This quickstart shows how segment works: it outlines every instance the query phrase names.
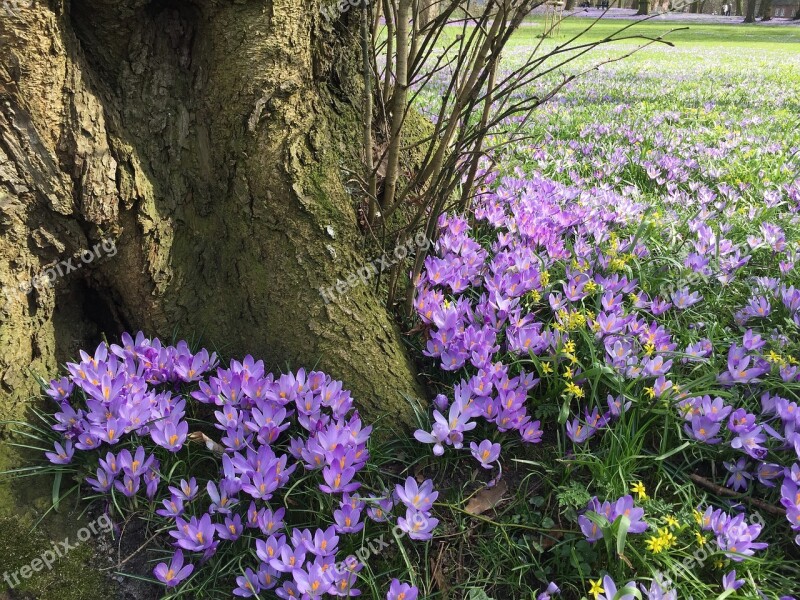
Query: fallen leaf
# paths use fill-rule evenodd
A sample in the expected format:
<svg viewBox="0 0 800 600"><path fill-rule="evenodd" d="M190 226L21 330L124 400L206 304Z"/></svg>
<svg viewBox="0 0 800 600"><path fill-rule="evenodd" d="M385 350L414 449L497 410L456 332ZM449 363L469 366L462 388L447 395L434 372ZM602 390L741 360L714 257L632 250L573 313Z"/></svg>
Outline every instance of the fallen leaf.
<svg viewBox="0 0 800 600"><path fill-rule="evenodd" d="M213 440L205 434L201 432L192 432L187 436L190 441L204 444L207 449L217 454L224 454L225 450L223 446Z"/></svg>
<svg viewBox="0 0 800 600"><path fill-rule="evenodd" d="M493 487L483 489L470 499L465 509L468 514L479 515L493 508L498 505L508 488L506 482L502 480Z"/></svg>

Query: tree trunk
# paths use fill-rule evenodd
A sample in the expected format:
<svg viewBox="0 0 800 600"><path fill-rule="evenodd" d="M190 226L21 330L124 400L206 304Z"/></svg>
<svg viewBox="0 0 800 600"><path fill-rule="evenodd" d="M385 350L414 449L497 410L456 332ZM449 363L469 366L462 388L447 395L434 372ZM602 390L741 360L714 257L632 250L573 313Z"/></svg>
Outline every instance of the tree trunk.
<svg viewBox="0 0 800 600"><path fill-rule="evenodd" d="M762 0L760 9L761 15L761 21L767 21L771 20L772 16L772 0Z"/></svg>
<svg viewBox="0 0 800 600"><path fill-rule="evenodd" d="M747 23L755 23L756 4L757 0L746 0L746 12L744 22Z"/></svg>
<svg viewBox="0 0 800 600"><path fill-rule="evenodd" d="M421 30L425 27L434 19L439 16L440 8L442 4L442 0L420 0L419 19L420 20L419 27Z"/></svg>
<svg viewBox="0 0 800 600"><path fill-rule="evenodd" d="M649 0L638 0L638 10L637 15L642 15L647 16L649 13Z"/></svg>
<svg viewBox="0 0 800 600"><path fill-rule="evenodd" d="M198 340L228 356L256 355L274 369L319 368L344 381L369 419L388 414L390 423L408 422L412 411L406 399L420 394L398 331L374 290L375 278L363 283L355 274L369 259L358 251L361 242L356 211L342 183L342 165L355 166L359 150L359 45L349 42L358 25L358 10L324 19L319 3L306 0L159 2L140 0L76 0L27 3L0 21L0 280L13 290L0 300L0 393L7 398L28 396L36 387L29 370L49 377L59 364L105 332L111 337L124 329ZM98 248L96 259L27 294L16 289L54 263L91 248ZM114 256L96 245L103 240L114 240ZM20 404L3 404L3 416L13 415Z"/></svg>
<svg viewBox="0 0 800 600"><path fill-rule="evenodd" d="M735 2L733 5L733 16L740 16L744 13L743 12L742 0L735 0Z"/></svg>

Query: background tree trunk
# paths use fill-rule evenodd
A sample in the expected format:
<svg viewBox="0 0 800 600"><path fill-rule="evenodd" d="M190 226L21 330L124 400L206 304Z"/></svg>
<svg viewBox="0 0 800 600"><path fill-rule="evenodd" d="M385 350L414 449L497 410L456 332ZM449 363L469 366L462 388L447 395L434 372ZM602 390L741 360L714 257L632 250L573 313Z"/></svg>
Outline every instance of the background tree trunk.
<svg viewBox="0 0 800 600"><path fill-rule="evenodd" d="M23 285L51 264L109 238L116 242L116 256L105 256L59 279L53 287L0 297L0 392L7 400L26 396L36 389L30 371L49 376L80 347L125 329L159 336L198 339L228 356L256 355L274 369L319 368L344 381L369 419L389 414L391 423L410 420L411 410L406 398L420 395L413 368L394 325L374 290L375 280L363 285L354 275L367 259L358 250L361 240L356 213L342 183L341 164L355 163L359 149L359 44L352 42L360 11L329 21L322 17L319 4L308 0L160 2L141 0L73 0L69 2L37 2L0 21L0 230L0 282ZM17 402L0 407L5 417L21 408ZM349 279L346 292L339 294L329 288Z"/></svg>
<svg viewBox="0 0 800 600"><path fill-rule="evenodd" d="M439 15L440 9L442 4L442 0L420 0L420 18L419 28L421 29L425 27L434 19Z"/></svg>
<svg viewBox="0 0 800 600"><path fill-rule="evenodd" d="M638 10L636 14L645 16L649 14L649 0L638 0Z"/></svg>
<svg viewBox="0 0 800 600"><path fill-rule="evenodd" d="M755 22L756 4L757 0L746 0L746 12L744 22L747 23L751 23Z"/></svg>
<svg viewBox="0 0 800 600"><path fill-rule="evenodd" d="M760 8L761 20L763 21L767 21L771 20L772 16L772 0L762 0Z"/></svg>

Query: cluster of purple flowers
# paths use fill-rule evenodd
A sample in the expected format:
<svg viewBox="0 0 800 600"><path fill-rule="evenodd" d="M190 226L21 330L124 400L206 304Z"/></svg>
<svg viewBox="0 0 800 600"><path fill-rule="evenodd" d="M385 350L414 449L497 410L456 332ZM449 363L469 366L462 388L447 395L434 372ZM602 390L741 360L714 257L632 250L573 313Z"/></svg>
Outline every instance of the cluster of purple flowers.
<svg viewBox="0 0 800 600"><path fill-rule="evenodd" d="M419 485L412 477L385 497L361 499L356 476L369 459L367 444L372 428L363 426L348 391L324 373L300 371L275 377L265 372L263 363L248 356L242 362L232 361L228 368L218 367L215 355L203 350L193 354L184 341L168 347L139 333L135 339L125 333L121 345L100 344L93 356L81 351L81 362L67 364L69 376L52 381L47 393L59 404L53 427L63 437L46 456L55 464L70 464L76 450L100 454L96 475L85 480L96 492L119 492L133 498L144 484L146 497L162 506L155 512L175 525L169 534L177 548L170 561L158 564L153 574L168 586L176 586L196 571L193 564L185 564L184 552L196 553L202 564L216 553L220 543L237 541L242 535L255 540L258 568L248 568L237 579L233 595L249 597L270 589L281 598L302 599L359 595L354 584L363 565L354 555L337 564L340 535L362 531L364 514L377 522L390 522L395 506L403 507L406 515L396 518L397 531L419 541L429 539L438 522L430 513L437 495L430 480ZM147 440L171 453L179 452L188 437L187 401L209 406L213 410L221 454L220 477L201 486L194 477L168 486L168 497L162 498L160 461L145 449ZM319 490L341 497L329 527L312 530L291 529L285 524L286 507L271 508L299 465L307 472L319 471ZM416 598L416 588L394 581L388 598ZM105 448L119 444L128 446L115 453Z"/></svg>
<svg viewBox="0 0 800 600"><path fill-rule="evenodd" d="M578 524L587 541L594 543L604 537L603 529L594 521L587 517L585 513L590 512L603 517L612 525L618 519L623 516L627 517L630 521L628 532L636 534L645 532L649 525L643 520L644 510L636 506L631 495L625 495L612 503L608 501L601 503L597 497L593 497L588 504L584 513L578 516Z"/></svg>
<svg viewBox="0 0 800 600"><path fill-rule="evenodd" d="M440 236L416 286L416 310L427 334L425 354L438 361L441 369L460 373L452 399L437 398L432 431L417 431L417 440L431 444L438 456L449 446L459 449L479 418L495 425L499 431L516 430L526 443L542 440L542 422L532 420L529 398L547 383L548 395L559 389L573 413L565 419L565 435L575 444L585 443L638 403L651 400L675 407L685 420L685 436L700 443L725 445L727 485L738 492L755 485L791 488L790 471L800 467L800 434L797 404L775 393L777 381L787 385L800 383L800 361L793 357L794 344L786 328L800 327L800 290L786 280L797 260L796 245L785 226L799 208L795 201L783 213L785 195L797 194L794 188L766 193L763 206L781 216L764 221L761 208L748 207L746 214L753 232L742 244L731 231L745 201L741 188L720 183L682 185L681 169L697 166L664 156L649 158L655 178L664 176L668 194L657 224L683 229L686 250L674 278L678 283L665 291L648 290L648 261L670 250L631 230L649 217L634 188L588 187L580 176L571 187L539 173L493 176L474 205L475 221L459 215L443 215L439 221ZM702 337L709 327L694 316L705 307L707 289L726 295L736 280L753 290L732 320L741 330L725 329L725 337ZM603 368L618 385L595 389L584 405L580 401L589 390L584 370ZM694 377L712 372L721 393L689 397ZM748 276L749 266L767 259L781 261L780 278ZM800 532L795 499L788 520ZM638 262L642 279L633 277L628 266ZM473 455L486 467L479 451L470 443ZM591 338L596 348L584 347ZM608 397L604 406L596 397Z"/></svg>
<svg viewBox="0 0 800 600"><path fill-rule="evenodd" d="M720 509L715 509L708 507L702 516L702 528L715 534L718 548L725 553L732 561L741 562L745 557L753 555L755 551L768 547L767 543L754 541L761 533L762 525L757 523L747 524L743 512L732 517Z"/></svg>

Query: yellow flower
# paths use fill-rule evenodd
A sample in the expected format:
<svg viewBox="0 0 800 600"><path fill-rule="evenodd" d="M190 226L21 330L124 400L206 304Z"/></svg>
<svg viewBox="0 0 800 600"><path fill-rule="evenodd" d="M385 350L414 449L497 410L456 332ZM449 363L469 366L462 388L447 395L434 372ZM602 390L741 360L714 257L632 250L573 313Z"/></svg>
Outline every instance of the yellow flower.
<svg viewBox="0 0 800 600"><path fill-rule="evenodd" d="M775 363L779 363L783 360L781 356L774 352L775 351L770 350L767 354L766 357L767 361Z"/></svg>
<svg viewBox="0 0 800 600"><path fill-rule="evenodd" d="M597 600L599 595L606 592L602 586L602 579L595 580L590 580L590 586L589 594L593 595L595 600Z"/></svg>
<svg viewBox="0 0 800 600"><path fill-rule="evenodd" d="M663 544L661 538L657 536L650 536L645 542L647 548L651 553L656 554L660 553L663 549Z"/></svg>
<svg viewBox="0 0 800 600"><path fill-rule="evenodd" d="M620 271L624 269L625 265L625 260L620 258L615 258L610 261L609 266L609 270L614 271Z"/></svg>
<svg viewBox="0 0 800 600"><path fill-rule="evenodd" d="M633 483L631 489L632 492L637 494L639 500L644 500L648 499L648 498L644 484L640 481Z"/></svg>
<svg viewBox="0 0 800 600"><path fill-rule="evenodd" d="M566 367L563 373L563 378L567 380L571 380L573 376L572 372L570 367Z"/></svg>
<svg viewBox="0 0 800 600"><path fill-rule="evenodd" d="M646 356L650 357L654 353L656 348L654 344L650 342L648 342L644 347L644 351Z"/></svg>
<svg viewBox="0 0 800 600"><path fill-rule="evenodd" d="M657 554L672 547L676 543L677 539L667 528L659 528L656 535L652 536L646 540L646 545L649 551L655 554Z"/></svg>
<svg viewBox="0 0 800 600"><path fill-rule="evenodd" d="M704 546L707 542L706 538L703 536L701 532L695 532L695 535L697 543L700 547Z"/></svg>
<svg viewBox="0 0 800 600"><path fill-rule="evenodd" d="M578 398L584 398L584 391L578 386L574 382L570 382L566 387L566 392L574 395Z"/></svg>
<svg viewBox="0 0 800 600"><path fill-rule="evenodd" d="M679 522L674 516L670 515L669 515L665 517L665 521L668 526L673 529L679 527Z"/></svg>
<svg viewBox="0 0 800 600"><path fill-rule="evenodd" d="M574 354L576 350L575 343L573 340L568 340L564 345L564 351L565 353Z"/></svg>
<svg viewBox="0 0 800 600"><path fill-rule="evenodd" d="M553 369L551 364L550 363L542 362L541 365L541 369L542 373L547 374L553 373Z"/></svg>
<svg viewBox="0 0 800 600"><path fill-rule="evenodd" d="M643 389L645 393L650 399L655 399L655 389L652 387L647 387Z"/></svg>
<svg viewBox="0 0 800 600"><path fill-rule="evenodd" d="M695 520L698 525L702 525L703 523L703 513L696 509L693 511L693 515Z"/></svg>
<svg viewBox="0 0 800 600"><path fill-rule="evenodd" d="M540 280L542 287L543 287L547 286L550 280L550 276L548 271L545 271L540 274Z"/></svg>

